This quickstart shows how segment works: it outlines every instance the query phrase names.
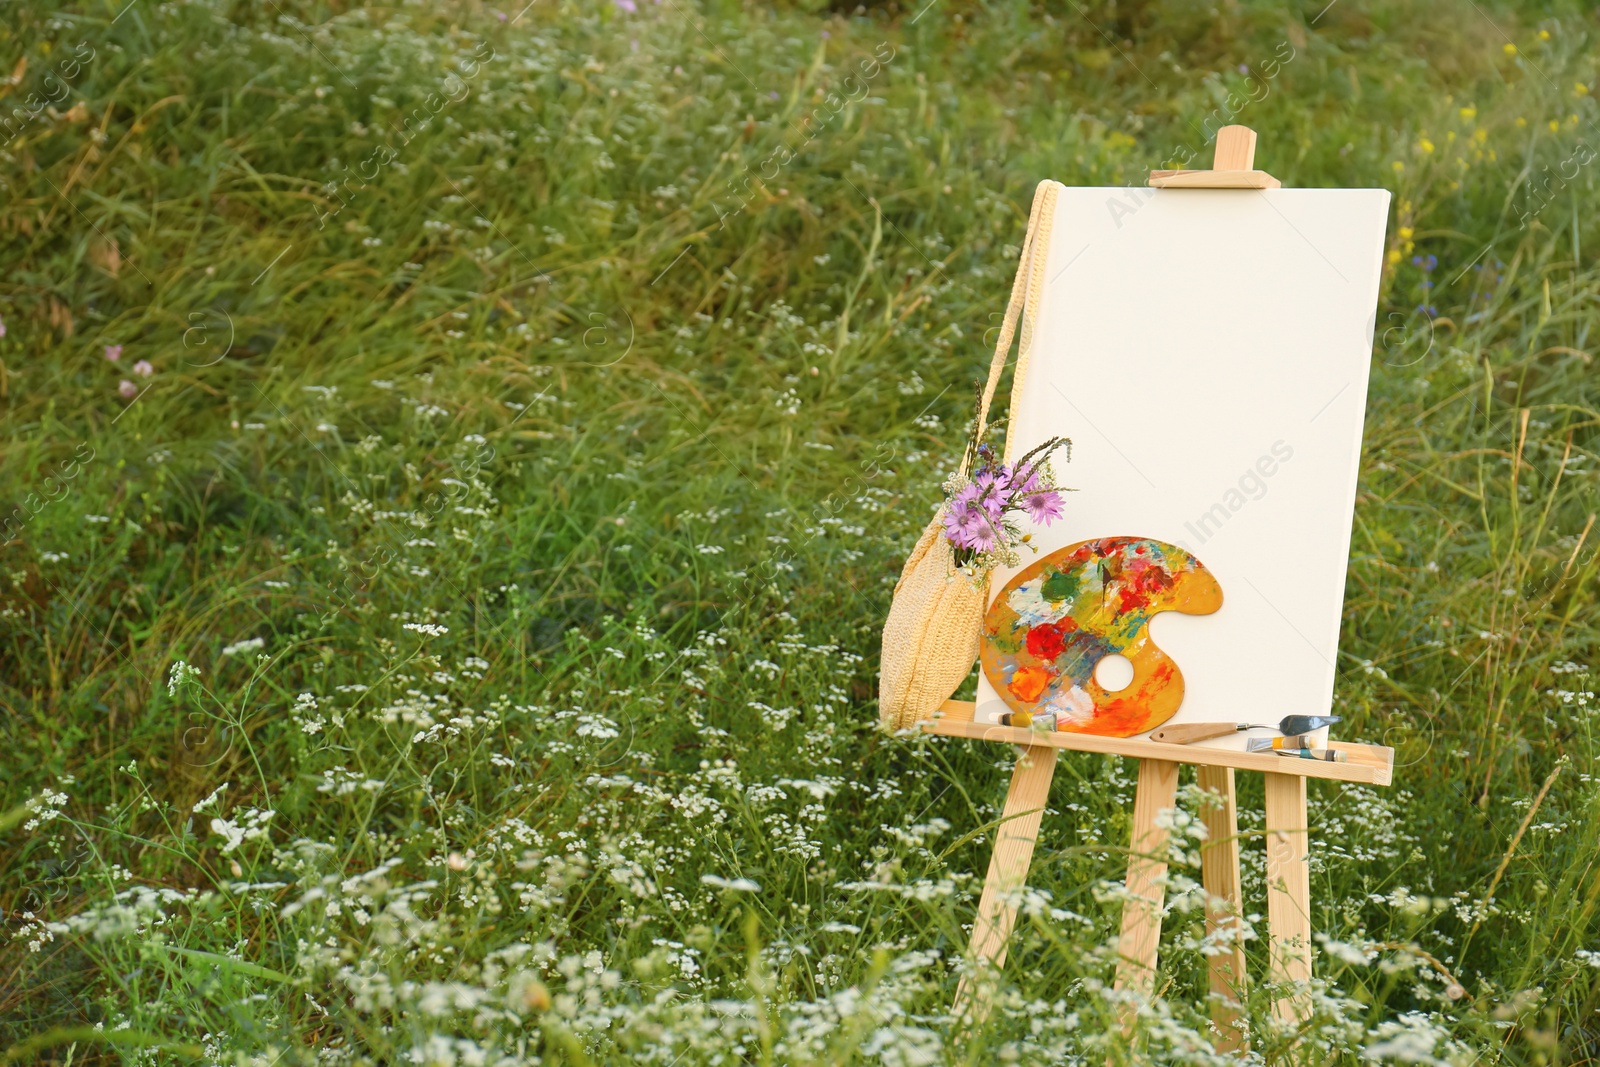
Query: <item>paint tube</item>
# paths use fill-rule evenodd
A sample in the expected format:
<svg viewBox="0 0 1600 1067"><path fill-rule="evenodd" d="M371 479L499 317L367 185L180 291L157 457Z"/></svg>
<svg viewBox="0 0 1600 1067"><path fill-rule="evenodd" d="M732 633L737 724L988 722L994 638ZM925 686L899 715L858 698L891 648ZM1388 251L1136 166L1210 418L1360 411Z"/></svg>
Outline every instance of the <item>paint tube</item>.
<svg viewBox="0 0 1600 1067"><path fill-rule="evenodd" d="M1061 716L1054 712L1046 710L1039 710L1032 712L1008 712L1000 716L1001 725L1028 728L1044 732L1052 732L1057 729Z"/></svg>
<svg viewBox="0 0 1600 1067"><path fill-rule="evenodd" d="M1294 749L1275 749L1276 754L1281 756L1329 762L1348 762L1347 752L1339 750L1311 748L1296 748Z"/></svg>
<svg viewBox="0 0 1600 1067"><path fill-rule="evenodd" d="M1258 752L1274 750L1311 748L1315 746L1315 739L1309 734L1272 738L1251 738L1247 740L1247 752Z"/></svg>

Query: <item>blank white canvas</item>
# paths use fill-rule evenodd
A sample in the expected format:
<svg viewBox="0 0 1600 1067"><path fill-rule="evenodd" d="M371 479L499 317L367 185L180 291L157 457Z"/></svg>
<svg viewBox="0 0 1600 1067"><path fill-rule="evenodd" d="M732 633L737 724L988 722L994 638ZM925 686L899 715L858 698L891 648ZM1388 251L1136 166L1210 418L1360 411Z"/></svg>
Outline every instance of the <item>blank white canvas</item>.
<svg viewBox="0 0 1600 1067"><path fill-rule="evenodd" d="M1221 190L1068 188L1061 190L1050 241L1039 319L1021 401L1012 416L1017 455L1054 434L1073 439L1072 461L1054 463L1058 483L1078 490L1066 495L1065 518L1033 530L1040 554L1024 553L1023 566L1062 546L1100 536L1131 535L1165 540L1191 551L1214 573L1224 592L1224 606L1209 617L1163 612L1151 622L1153 640L1177 662L1186 683L1185 699L1171 722L1276 722L1287 714L1327 714L1331 708L1389 195L1383 190ZM1006 708L984 677L978 691L978 721L993 721ZM991 581L994 596L1020 568L999 568ZM1207 744L1243 749L1243 734Z"/></svg>

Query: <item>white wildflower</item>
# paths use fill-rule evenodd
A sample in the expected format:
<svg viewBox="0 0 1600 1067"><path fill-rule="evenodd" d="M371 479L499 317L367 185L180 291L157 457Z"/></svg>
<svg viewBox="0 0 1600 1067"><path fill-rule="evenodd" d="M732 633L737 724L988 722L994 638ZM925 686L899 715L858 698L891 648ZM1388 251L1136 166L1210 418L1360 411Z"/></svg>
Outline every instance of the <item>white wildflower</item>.
<svg viewBox="0 0 1600 1067"><path fill-rule="evenodd" d="M270 819L275 815L275 811L251 808L242 814L237 821L215 818L211 820L210 827L213 832L225 838L226 842L220 850L225 854L231 853L245 841L265 838L268 832L267 825Z"/></svg>
<svg viewBox="0 0 1600 1067"><path fill-rule="evenodd" d="M701 883L707 885L728 890L746 892L759 892L761 887L755 881L741 877L730 879L711 874L702 874L700 878Z"/></svg>
<svg viewBox="0 0 1600 1067"><path fill-rule="evenodd" d="M423 623L405 623L401 628L429 636L441 636L449 632L448 627L439 624Z"/></svg>
<svg viewBox="0 0 1600 1067"><path fill-rule="evenodd" d="M188 664L182 660L177 660L170 669L167 685L169 696L175 697L179 687L187 681L198 678L201 673L199 669Z"/></svg>
<svg viewBox="0 0 1600 1067"><path fill-rule="evenodd" d="M191 811L197 813L206 809L216 803L223 792L229 787L230 783L224 782L213 791L210 795L193 805Z"/></svg>

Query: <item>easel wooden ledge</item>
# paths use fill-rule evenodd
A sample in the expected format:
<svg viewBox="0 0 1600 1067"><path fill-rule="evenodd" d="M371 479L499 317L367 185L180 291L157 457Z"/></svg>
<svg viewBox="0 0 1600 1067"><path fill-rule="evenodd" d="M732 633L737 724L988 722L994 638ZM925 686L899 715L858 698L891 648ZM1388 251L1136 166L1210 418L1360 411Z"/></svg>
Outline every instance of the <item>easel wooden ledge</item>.
<svg viewBox="0 0 1600 1067"><path fill-rule="evenodd" d="M1126 886L1130 897L1123 914L1115 987L1148 996L1153 988L1163 905L1168 831L1157 823L1159 812L1175 807L1179 763L1195 764L1200 788L1219 794L1222 803L1201 813L1209 835L1201 853L1208 936L1239 932L1242 909L1235 770L1264 772L1270 976L1274 981L1305 982L1311 975L1307 777L1385 786L1392 782L1393 750L1383 746L1330 742L1328 747L1347 753L1347 763L1331 763L1205 747L1016 728L976 722L973 702L948 700L933 718L918 725L928 733L1006 743L1022 747L1008 791L972 935L970 956L991 973L1003 966L1017 911L1016 894L1026 883L1058 752L1063 749L1133 757L1139 764ZM1157 187L1248 189L1278 188L1279 180L1252 168L1257 134L1244 126L1219 129L1213 171L1152 171L1148 184ZM1247 1038L1239 1024L1239 1007L1246 984L1243 946L1237 936L1223 936L1224 951L1209 957L1209 984L1219 1052L1246 1047ZM956 1016L979 1021L989 1012L985 984L969 972L956 992ZM1304 1018L1306 1005L1292 993L1274 1002L1274 1016L1289 1023Z"/></svg>

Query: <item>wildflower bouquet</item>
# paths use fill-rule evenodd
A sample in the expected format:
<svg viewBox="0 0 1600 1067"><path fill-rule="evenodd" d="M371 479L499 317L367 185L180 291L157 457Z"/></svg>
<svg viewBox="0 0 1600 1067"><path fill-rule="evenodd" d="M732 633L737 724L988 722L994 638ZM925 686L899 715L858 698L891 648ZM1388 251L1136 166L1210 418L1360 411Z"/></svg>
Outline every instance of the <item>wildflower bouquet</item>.
<svg viewBox="0 0 1600 1067"><path fill-rule="evenodd" d="M944 483L943 529L952 547L957 569L978 584L998 564L1014 566L1020 562L1018 547L1031 541L1031 534L1024 532L1018 522L1024 514L1032 523L1046 526L1064 513L1061 490L1056 487L1050 465L1051 454L1065 445L1070 462L1071 440L1055 436L1029 451L1013 465L1001 461L988 443L979 440L975 424L962 468Z"/></svg>

